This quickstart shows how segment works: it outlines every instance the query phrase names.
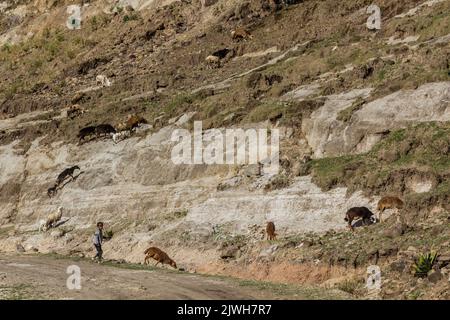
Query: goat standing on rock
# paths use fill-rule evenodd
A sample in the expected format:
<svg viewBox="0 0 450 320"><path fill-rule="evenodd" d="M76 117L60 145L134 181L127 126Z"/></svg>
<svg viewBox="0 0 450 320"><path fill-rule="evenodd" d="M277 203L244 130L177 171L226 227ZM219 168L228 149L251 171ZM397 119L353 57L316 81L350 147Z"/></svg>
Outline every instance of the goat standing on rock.
<svg viewBox="0 0 450 320"><path fill-rule="evenodd" d="M97 136L98 137L103 136L111 136L116 133L116 131L112 125L108 124L100 124L95 128L95 132Z"/></svg>
<svg viewBox="0 0 450 320"><path fill-rule="evenodd" d="M163 251L156 247L151 247L146 250L145 251L146 256L144 260L144 264L148 264L149 263L149 259L152 258L158 262L154 265L156 266L158 263L167 264L171 266L177 270L177 266L175 262Z"/></svg>
<svg viewBox="0 0 450 320"><path fill-rule="evenodd" d="M267 240L276 240L276 236L277 234L275 232L275 226L273 222L268 222L266 228Z"/></svg>
<svg viewBox="0 0 450 320"><path fill-rule="evenodd" d="M96 127L94 126L87 126L89 127L82 128L79 132L77 136L79 139L79 141L80 145L82 141L84 142L86 138L92 135L95 135L96 131Z"/></svg>
<svg viewBox="0 0 450 320"><path fill-rule="evenodd" d="M385 209L391 209L395 208L398 209L402 209L404 205L404 203L400 198L392 196L388 196L381 198L379 202L378 203L377 208L379 212L379 220L381 223L381 216Z"/></svg>
<svg viewBox="0 0 450 320"><path fill-rule="evenodd" d="M364 207L351 207L346 213L344 220L348 222L348 227L353 231L355 230L354 229L352 225L352 220L362 219L364 225L368 225L373 221L371 220L375 217L374 215L368 208Z"/></svg>
<svg viewBox="0 0 450 320"><path fill-rule="evenodd" d="M41 220L39 228L39 231L46 231L53 227L55 227L56 223L60 221L62 217L62 212L63 208L61 207L59 207L57 213L50 214L46 219L47 220Z"/></svg>
<svg viewBox="0 0 450 320"><path fill-rule="evenodd" d="M65 169L62 173L58 175L55 187L56 187L62 184L67 177L69 177L73 180L74 179L73 174L76 169L80 170L79 166L75 165L75 166Z"/></svg>

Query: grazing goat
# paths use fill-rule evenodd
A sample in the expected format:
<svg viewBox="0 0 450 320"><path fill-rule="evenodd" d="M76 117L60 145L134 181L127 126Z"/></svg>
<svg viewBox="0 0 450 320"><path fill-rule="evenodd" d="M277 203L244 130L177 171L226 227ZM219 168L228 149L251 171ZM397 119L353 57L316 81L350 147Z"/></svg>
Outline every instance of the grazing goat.
<svg viewBox="0 0 450 320"><path fill-rule="evenodd" d="M235 53L234 49L231 49L225 48L216 51L210 55L206 57L205 61L208 65L209 66L213 68L217 68L221 66L221 60L227 58L231 58L234 54Z"/></svg>
<svg viewBox="0 0 450 320"><path fill-rule="evenodd" d="M175 262L164 252L158 248L154 247L151 247L146 250L145 251L146 256L144 260L144 264L148 264L149 263L149 259L152 258L156 260L157 262L155 266L159 264L157 263L167 264L177 269L177 266Z"/></svg>
<svg viewBox="0 0 450 320"><path fill-rule="evenodd" d="M127 122L125 121L126 122L121 122L115 126L116 131L119 132L123 131L128 130L127 127Z"/></svg>
<svg viewBox="0 0 450 320"><path fill-rule="evenodd" d="M132 130L136 129L140 124L146 124L148 123L146 119L142 117L135 114L128 117L126 124L127 125L127 129L131 131Z"/></svg>
<svg viewBox="0 0 450 320"><path fill-rule="evenodd" d="M121 134L116 135L116 139L120 139L122 137L129 137L130 135L123 133L123 134L121 133L128 130L131 135L131 131L135 130L138 127L142 124L146 124L149 122L144 118L135 114L131 115L128 115L128 117L127 121L119 123L116 127L116 131ZM114 140L114 135L113 138Z"/></svg>
<svg viewBox="0 0 450 320"><path fill-rule="evenodd" d="M234 50L233 49L223 48L218 50L213 53L212 52L212 56L215 56L219 58L219 59L223 59L227 57L228 55L233 54L234 54Z"/></svg>
<svg viewBox="0 0 450 320"><path fill-rule="evenodd" d="M374 215L368 208L364 207L351 207L346 213L344 220L348 222L348 227L353 231L354 229L352 225L352 220L362 219L364 225L366 225L370 224Z"/></svg>
<svg viewBox="0 0 450 320"><path fill-rule="evenodd" d="M99 85L103 87L107 87L111 86L111 82L106 76L102 75L97 75L96 77L96 81L97 85Z"/></svg>
<svg viewBox="0 0 450 320"><path fill-rule="evenodd" d="M268 240L276 240L276 236L277 234L275 232L275 226L273 222L268 222L266 228L267 241Z"/></svg>
<svg viewBox="0 0 450 320"><path fill-rule="evenodd" d="M243 27L239 27L237 28L231 32L232 39L235 40L241 40L252 39L252 35L245 29Z"/></svg>
<svg viewBox="0 0 450 320"><path fill-rule="evenodd" d="M216 56L212 55L210 55L206 57L205 61L209 67L213 68L217 68L220 67L220 58Z"/></svg>
<svg viewBox="0 0 450 320"><path fill-rule="evenodd" d="M50 214L47 218L43 224L41 220L41 224L39 228L39 231L46 231L53 227L54 227L55 224L61 220L62 214L62 207L59 207L57 213Z"/></svg>
<svg viewBox="0 0 450 320"><path fill-rule="evenodd" d="M391 209L395 208L398 209L402 209L404 205L404 203L400 198L392 196L387 196L385 197L384 197L378 202L377 209L379 212L379 220L381 223L381 216L385 209Z"/></svg>
<svg viewBox="0 0 450 320"><path fill-rule="evenodd" d="M91 135L95 135L96 131L96 127L92 126L88 126L80 130L77 136L79 139L80 144L82 142L80 141L85 141L85 138L91 136Z"/></svg>
<svg viewBox="0 0 450 320"><path fill-rule="evenodd" d="M74 166L66 169L61 173L59 174L57 178L56 185L57 186L61 185L67 177L71 177L72 181L74 179L73 174L76 169L80 170L80 168L76 165Z"/></svg>
<svg viewBox="0 0 450 320"><path fill-rule="evenodd" d="M130 137L131 136L131 132L126 130L122 131L119 132L115 133L114 133L112 138L115 143L118 143L120 141Z"/></svg>
<svg viewBox="0 0 450 320"><path fill-rule="evenodd" d="M68 108L67 113L67 117L71 119L73 119L78 116L84 113L85 113L84 109L82 108L77 104L75 104Z"/></svg>
<svg viewBox="0 0 450 320"><path fill-rule="evenodd" d="M101 136L103 135L107 136L116 133L116 131L113 126L112 126L108 124L100 124L95 128L95 132L97 136Z"/></svg>

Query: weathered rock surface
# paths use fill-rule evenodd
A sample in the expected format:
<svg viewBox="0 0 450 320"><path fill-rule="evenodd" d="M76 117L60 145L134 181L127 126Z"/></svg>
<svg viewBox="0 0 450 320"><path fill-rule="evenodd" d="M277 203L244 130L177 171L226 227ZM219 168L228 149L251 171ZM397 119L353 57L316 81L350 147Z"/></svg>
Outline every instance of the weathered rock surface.
<svg viewBox="0 0 450 320"><path fill-rule="evenodd" d="M326 103L312 114L310 119L305 119L303 123L303 129L309 144L314 151L314 157L319 158L330 156L337 156L352 153L360 153L369 151L383 136L384 132L405 127L412 124L430 121L450 121L450 82L427 83L414 90L401 90L363 105L359 110L355 111L348 123L337 120L339 112L351 106L358 97L365 98L370 95L371 89L361 89L342 94L328 96ZM425 189L429 186L418 186L419 190Z"/></svg>

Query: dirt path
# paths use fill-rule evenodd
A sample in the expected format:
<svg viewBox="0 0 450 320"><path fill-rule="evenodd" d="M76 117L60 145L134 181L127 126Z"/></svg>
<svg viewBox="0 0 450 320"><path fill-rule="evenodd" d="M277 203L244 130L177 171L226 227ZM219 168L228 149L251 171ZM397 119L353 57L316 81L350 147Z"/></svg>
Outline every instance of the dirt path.
<svg viewBox="0 0 450 320"><path fill-rule="evenodd" d="M64 258L57 258L50 256L22 255L2 255L0 257L0 299L277 299L281 298L300 299L312 298L306 295L292 294L286 295L269 287L262 289L256 286L242 285L236 280L197 275L160 269L142 270L140 265L112 265L108 263L100 265L90 261L76 261ZM69 265L78 265L81 271L81 290L69 290L66 284L69 276L66 272Z"/></svg>

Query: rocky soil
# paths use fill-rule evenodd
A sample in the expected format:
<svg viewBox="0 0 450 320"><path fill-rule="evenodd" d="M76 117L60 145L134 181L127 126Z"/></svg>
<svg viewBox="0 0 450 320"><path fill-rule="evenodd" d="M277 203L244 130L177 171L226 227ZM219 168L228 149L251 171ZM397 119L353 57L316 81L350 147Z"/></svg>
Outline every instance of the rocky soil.
<svg viewBox="0 0 450 320"><path fill-rule="evenodd" d="M0 249L1 253L55 253L78 258L93 256L91 237L97 221L102 220L113 235L104 248L107 259L141 264L144 250L151 245L161 247L188 272L225 275L239 278L335 288L354 297L398 299L449 299L450 187L450 72L449 1L379 0L383 27L377 31L366 29L367 7L372 1L270 1L266 0L170 1L84 1L81 29L69 30L66 26L68 1L0 1ZM178 165L171 162L172 134L176 129L192 130L194 121L202 121L205 136L227 128L263 128L280 131L280 172L259 171L255 165ZM358 225L354 233L349 232L343 219L347 208L364 205L375 213L378 200L384 195L397 195L406 201L404 209L385 211L383 222L367 226ZM79 143L77 135L82 127L107 123L116 127L134 112L148 120L131 137L117 143L108 138ZM60 172L76 164L82 169L51 199L46 194ZM423 253L438 252L437 260L425 278L415 277L412 268ZM365 288L367 266L376 264L382 269L382 290L374 293ZM39 231L40 222L62 206L63 216L59 226L45 232ZM274 220L278 236L276 241L264 240L265 222ZM232 39L231 31L242 26L253 36L240 40ZM217 51L223 52L218 65L209 65L204 59ZM76 104L85 111L70 117L69 108ZM108 77L111 85L105 86L96 80L99 75Z"/></svg>

